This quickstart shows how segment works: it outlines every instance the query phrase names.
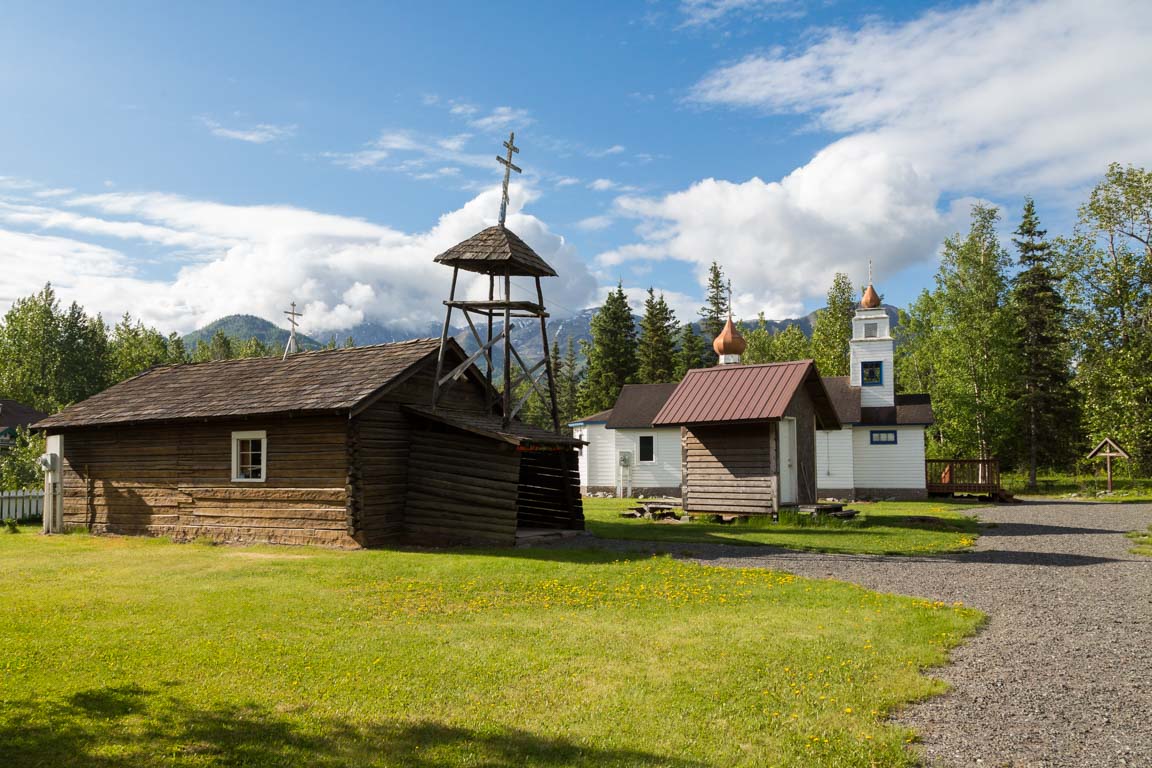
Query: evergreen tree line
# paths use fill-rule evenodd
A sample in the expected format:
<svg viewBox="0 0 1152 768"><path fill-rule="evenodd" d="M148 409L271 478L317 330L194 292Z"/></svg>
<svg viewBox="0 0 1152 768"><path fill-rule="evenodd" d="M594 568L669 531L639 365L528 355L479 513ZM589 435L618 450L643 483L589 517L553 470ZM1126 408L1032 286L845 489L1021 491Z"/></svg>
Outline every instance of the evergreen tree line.
<svg viewBox="0 0 1152 768"><path fill-rule="evenodd" d="M1132 471L1144 476L1152 474L1152 171L1113 164L1082 206L1072 234L1049 239L1031 199L1026 199L1010 252L999 241L1000 213L992 207L974 206L969 230L946 239L934 285L900 314L897 329L897 386L899 391L931 394L937 422L929 431L928 455L942 457L998 458L1005 469L1026 469L1034 486L1038 469L1070 470L1098 440L1111 435L1133 455ZM566 420L611 408L623 384L679 381L687 370L716 364L710 345L728 317L728 294L720 265L712 263L698 335L691 323L680 324L662 296L649 289L641 321L635 324L621 285L611 292L592 322L591 343L586 345L587 369L579 384L575 411L565 414ZM828 292L826 308L817 313L810 339L795 324L773 333L762 314L751 327L740 327L747 343L745 364L814 358L823 376L848 375L848 345L857 295L846 275L837 274Z"/></svg>
<svg viewBox="0 0 1152 768"><path fill-rule="evenodd" d="M1014 255L1002 246L997 234L999 212L985 206L974 206L969 232L946 239L934 288L924 291L902 317L897 354L897 381L903 390L931 393L937 422L930 434L929 454L940 456L998 457L1005 466L1025 469L1033 486L1038 468L1069 469L1102 437L1113 436L1134 458L1130 469L1141 475L1152 474L1152 270L1152 172L1113 163L1079 210L1072 234L1049 239L1032 200L1027 199L1013 237Z"/></svg>
<svg viewBox="0 0 1152 768"><path fill-rule="evenodd" d="M587 367L578 389L576 417L612 408L623 384L650 384L678 382L688 370L716 365L718 359L711 345L722 330L730 312L728 289L721 266L715 262L710 265L705 305L699 310L699 334L692 322L680 323L664 298L649 287L639 324L635 322L621 284L611 292L591 322L591 342L585 344ZM837 273L828 292L826 308L816 312L811 339L795 324L772 332L762 313L753 327L738 323L748 345L742 361L752 364L813 358L824 375L846 375L849 369L848 347L855 304L853 286L846 275Z"/></svg>

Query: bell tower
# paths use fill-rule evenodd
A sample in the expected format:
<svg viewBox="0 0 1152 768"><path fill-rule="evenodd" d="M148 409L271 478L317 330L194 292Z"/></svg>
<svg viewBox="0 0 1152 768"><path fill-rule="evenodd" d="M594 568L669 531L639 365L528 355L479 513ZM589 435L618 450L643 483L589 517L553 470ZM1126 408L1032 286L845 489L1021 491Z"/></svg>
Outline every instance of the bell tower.
<svg viewBox="0 0 1152 768"><path fill-rule="evenodd" d="M432 398L433 409L441 405L446 388L464 375L470 366L483 361L482 369L489 384L493 386L496 372L501 374L498 400L503 423L506 427L521 410L533 393L537 393L549 404L554 432L560 430L558 408L546 321L547 316L540 278L557 276L556 272L518 236L505 226L510 172L522 172L513 162L513 154L519 152L512 133L504 146L508 154L495 158L505 168L498 225L487 228L436 257L435 261L453 269L442 334ZM478 349L463 362L445 373L446 349L453 315L459 309ZM543 353L539 361L530 366L513 344L511 333L514 319L538 319ZM488 300L470 300L457 297L460 270L488 276ZM512 277L528 277L534 280L535 300L513 300L512 295ZM526 380L529 384L527 392L515 402L514 391ZM494 334L496 320L501 321L499 332ZM502 353L497 361L497 344Z"/></svg>
<svg viewBox="0 0 1152 768"><path fill-rule="evenodd" d="M870 261L869 266L869 282L852 321L853 334L850 343L850 385L861 388L861 407L874 407L893 406L895 402L894 381L894 341L891 335L890 320L873 285Z"/></svg>

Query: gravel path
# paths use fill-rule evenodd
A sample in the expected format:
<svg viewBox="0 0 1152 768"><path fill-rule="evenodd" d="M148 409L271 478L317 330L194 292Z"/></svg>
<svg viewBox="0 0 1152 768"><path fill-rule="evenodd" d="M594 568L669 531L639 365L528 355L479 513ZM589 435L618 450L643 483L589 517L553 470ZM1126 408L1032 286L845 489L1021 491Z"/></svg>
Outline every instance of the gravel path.
<svg viewBox="0 0 1152 768"><path fill-rule="evenodd" d="M715 545L665 545L661 547L713 565L772 568L810 577L841 579L873 589L953 602L959 600L990 615L985 630L954 651L951 665L935 673L953 685L949 693L909 708L899 718L921 734L923 754L930 766L1017 768L1152 766L1152 559L1129 554L1130 542L1123 534L1152 524L1152 505L1034 503L983 509L975 513L988 525L971 553L931 557L897 557L834 555ZM636 542L599 540L598 545L635 549Z"/></svg>

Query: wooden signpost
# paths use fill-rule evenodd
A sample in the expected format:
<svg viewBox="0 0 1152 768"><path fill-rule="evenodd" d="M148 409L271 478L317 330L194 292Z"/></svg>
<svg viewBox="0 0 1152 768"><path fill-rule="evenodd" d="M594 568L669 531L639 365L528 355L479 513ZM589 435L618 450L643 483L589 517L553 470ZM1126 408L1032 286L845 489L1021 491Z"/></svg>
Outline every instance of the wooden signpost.
<svg viewBox="0 0 1152 768"><path fill-rule="evenodd" d="M1112 458L1130 459L1130 455L1122 448L1111 437L1106 437L1085 457L1089 460L1102 457L1106 459L1108 486L1107 490L1110 494L1113 490Z"/></svg>

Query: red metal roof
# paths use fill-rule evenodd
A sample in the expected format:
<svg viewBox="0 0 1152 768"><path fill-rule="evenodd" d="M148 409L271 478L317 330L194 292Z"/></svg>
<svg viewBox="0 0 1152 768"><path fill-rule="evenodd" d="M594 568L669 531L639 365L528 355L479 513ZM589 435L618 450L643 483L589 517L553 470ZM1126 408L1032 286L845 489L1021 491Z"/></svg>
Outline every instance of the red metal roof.
<svg viewBox="0 0 1152 768"><path fill-rule="evenodd" d="M801 386L805 387L813 401L821 428L839 429L840 423L812 360L753 365L726 365L689 371L652 422L654 426L764 421L782 418Z"/></svg>

